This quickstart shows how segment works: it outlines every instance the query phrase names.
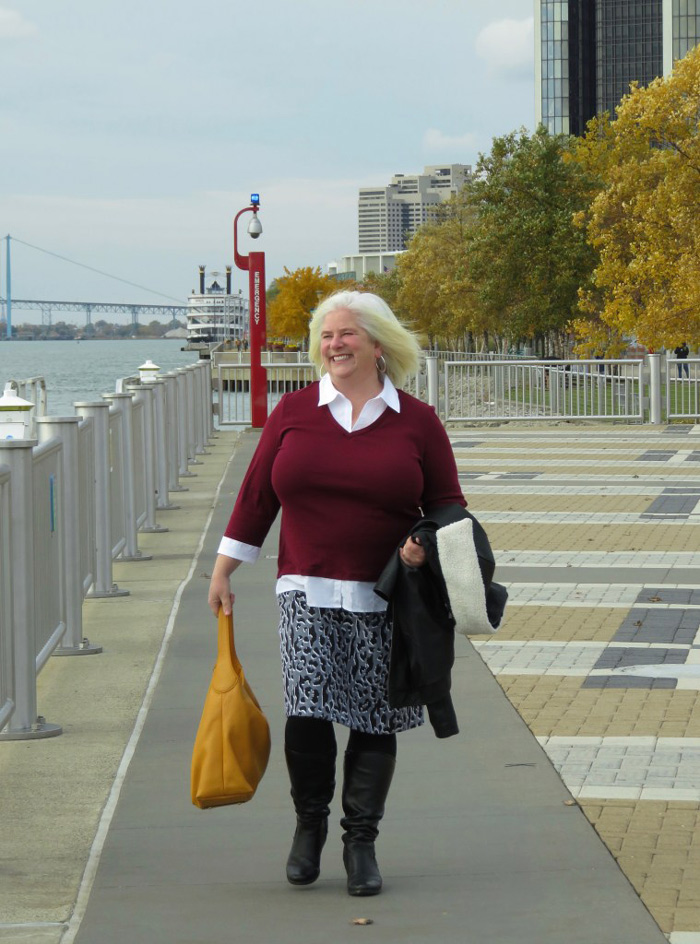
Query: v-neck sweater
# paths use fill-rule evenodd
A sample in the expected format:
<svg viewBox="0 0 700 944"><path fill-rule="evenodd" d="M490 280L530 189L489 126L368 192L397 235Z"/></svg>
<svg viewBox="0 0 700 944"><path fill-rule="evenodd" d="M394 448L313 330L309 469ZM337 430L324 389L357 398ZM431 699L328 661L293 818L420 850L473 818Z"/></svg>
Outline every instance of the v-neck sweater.
<svg viewBox="0 0 700 944"><path fill-rule="evenodd" d="M333 419L327 406L318 406L318 382L284 396L268 419L238 495L225 536L260 548L281 507L282 511L277 575L293 574L351 581L376 581L392 553L426 507L457 502L465 506L449 438L432 408L399 390L401 412L388 409L369 427L348 433Z"/></svg>

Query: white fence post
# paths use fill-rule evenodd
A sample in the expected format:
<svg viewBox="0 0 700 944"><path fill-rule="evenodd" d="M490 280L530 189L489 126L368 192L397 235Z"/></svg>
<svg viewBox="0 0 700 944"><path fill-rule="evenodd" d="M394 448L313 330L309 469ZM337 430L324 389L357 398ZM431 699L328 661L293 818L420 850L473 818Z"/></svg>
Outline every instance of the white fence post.
<svg viewBox="0 0 700 944"><path fill-rule="evenodd" d="M143 532L154 533L168 532L168 528L158 525L156 519L156 456L154 422L154 392L150 383L141 385L127 385L127 391L133 394L133 400L134 406L141 406L143 413L142 436L142 453L143 467L139 463L135 464L134 475L140 477L143 473L143 481L145 492L145 519L138 529Z"/></svg>
<svg viewBox="0 0 700 944"><path fill-rule="evenodd" d="M426 360L427 382L427 392L428 404L433 407L436 411L439 411L438 365L438 358L434 355L427 355Z"/></svg>
<svg viewBox="0 0 700 944"><path fill-rule="evenodd" d="M187 373L183 368L179 368L174 371L176 382L177 399L178 459L178 471L179 477L193 477L196 473L189 472L188 463L190 452L187 388Z"/></svg>
<svg viewBox="0 0 700 944"><path fill-rule="evenodd" d="M162 375L165 385L165 408L168 433L168 487L170 491L188 491L186 487L179 484L180 454L179 442L180 434L180 427L178 403L178 385L177 374L173 371Z"/></svg>
<svg viewBox="0 0 700 944"><path fill-rule="evenodd" d="M61 504L64 564L66 631L58 647L54 650L53 655L88 655L102 652L102 646L93 645L83 636L82 607L84 593L80 543L82 518L79 473L79 460L78 429L81 419L76 417L40 417L36 419L39 443L44 443L56 438L60 439L62 446ZM86 500L88 496L82 496L82 501Z"/></svg>
<svg viewBox="0 0 700 944"><path fill-rule="evenodd" d="M211 412L211 395L207 396L206 361L200 360L194 365L194 371L195 385L197 389L197 408L198 412L196 421L198 432L198 440L201 445L201 450L202 454L206 454L206 448L208 444L210 436L210 421L209 416Z"/></svg>
<svg viewBox="0 0 700 944"><path fill-rule="evenodd" d="M8 724L0 735L0 740L16 740L52 737L62 734L61 726L47 723L43 717L37 715L36 658L35 581L42 577L34 572L33 481L33 449L37 444L37 440L2 440L0 444L0 463L10 467L12 500L10 509L13 551L12 617L15 697L15 707Z"/></svg>
<svg viewBox="0 0 700 944"><path fill-rule="evenodd" d="M206 450L205 427L203 421L202 401L203 399L203 389L201 381L201 373L198 364L190 365L186 368L191 378L191 394L193 437L194 455L201 455L206 454ZM190 385L189 379L187 384Z"/></svg>
<svg viewBox="0 0 700 944"><path fill-rule="evenodd" d="M170 478L169 469L170 458L169 445L169 440L172 434L168 420L167 407L166 380L157 377L148 384L153 391L153 406L156 476L156 481L157 510L173 510L180 507L171 503L169 499Z"/></svg>
<svg viewBox="0 0 700 944"><path fill-rule="evenodd" d="M215 430L213 406L213 384L212 361L211 359L201 361L205 396L204 401L204 408L206 431L206 439L209 440L216 434Z"/></svg>
<svg viewBox="0 0 700 944"><path fill-rule="evenodd" d="M11 524L10 520L11 498L11 474L8 466L4 465L0 467L0 731L4 727L13 711L15 703L15 689L12 623L12 578L13 568L11 546Z"/></svg>
<svg viewBox="0 0 700 944"><path fill-rule="evenodd" d="M103 402L75 402L74 407L79 416L92 421L94 433L94 490L95 514L94 518L96 559L93 585L86 595L90 598L106 598L129 595L130 591L121 589L113 582L112 563L112 532L110 490L109 403Z"/></svg>
<svg viewBox="0 0 700 944"><path fill-rule="evenodd" d="M119 556L122 561L138 562L152 559L152 555L145 555L138 549L137 528L137 513L135 487L135 473L133 448L132 393L109 393L102 396L111 403L114 410L122 415L122 428L121 450L111 449L111 464L120 464L123 478L124 522L125 545Z"/></svg>
<svg viewBox="0 0 700 944"><path fill-rule="evenodd" d="M661 358L660 354L646 354L649 371L649 420L651 424L658 425L662 424L661 381Z"/></svg>
<svg viewBox="0 0 700 944"><path fill-rule="evenodd" d="M183 371L185 378L187 413L188 457L190 464L200 465L197 455L204 449L200 450L198 442L197 429L199 417L198 398L198 392L194 374L195 368L192 364L178 369Z"/></svg>

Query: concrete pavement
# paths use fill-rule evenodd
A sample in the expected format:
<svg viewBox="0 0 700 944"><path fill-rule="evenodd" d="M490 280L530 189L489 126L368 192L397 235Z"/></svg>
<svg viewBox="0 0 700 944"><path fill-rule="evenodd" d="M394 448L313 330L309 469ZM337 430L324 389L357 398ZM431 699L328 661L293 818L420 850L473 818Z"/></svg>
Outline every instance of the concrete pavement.
<svg viewBox="0 0 700 944"><path fill-rule="evenodd" d="M283 868L294 826L282 753L282 703L274 595L275 535L270 536L261 561L236 573L237 648L249 679L270 719L274 744L268 773L251 804L203 813L190 805L188 767L193 738L213 662L215 627L205 607L206 576L256 436L221 433L181 499L182 509L162 515L168 534L141 536L154 561L119 565L118 582L133 591L129 599L86 602L86 631L106 648L103 656L50 662L40 678L40 711L64 725L65 735L52 741L0 744L1 873L0 942L104 944L127 938L134 942L343 942L365 934L380 942L474 941L480 944L643 944L666 940L646 907L677 944L700 942L700 927L692 912L693 876L698 868L698 798L673 799L675 783L694 762L697 692L679 669L693 665L696 636L674 613L694 614L694 601L664 603L663 593L700 578L697 518L670 519L667 468L640 456L655 451L686 456L677 488L700 486L685 431L672 435L649 429L571 427L522 431L513 424L499 429L450 431L471 507L487 527L497 555L500 579L512 585L507 622L493 639L459 640L453 690L462 734L443 742L428 727L400 736L398 769L377 847L386 889L377 899L350 899L345 892L336 799L320 882L303 890L286 885ZM665 652L657 666L676 666L676 676L622 676L617 669L638 668L629 651ZM635 780L609 781L623 749L634 761ZM663 609L665 641L638 638ZM191 561L209 512L213 514L194 567ZM659 744L669 723L681 744ZM682 755L670 774L664 747ZM664 787L648 786L660 769L664 762ZM585 513L609 515L611 520L577 521ZM373 919L370 927L351 924L359 916ZM620 456L601 463L605 450ZM643 790L666 791L653 799Z"/></svg>

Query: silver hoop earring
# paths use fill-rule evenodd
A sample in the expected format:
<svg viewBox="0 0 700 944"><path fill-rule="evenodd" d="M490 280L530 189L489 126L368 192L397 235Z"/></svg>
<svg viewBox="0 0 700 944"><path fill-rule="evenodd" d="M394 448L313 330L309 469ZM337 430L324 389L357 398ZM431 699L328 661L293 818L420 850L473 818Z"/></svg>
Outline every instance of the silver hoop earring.
<svg viewBox="0 0 700 944"><path fill-rule="evenodd" d="M376 365L377 369L380 374L385 374L387 370L386 360L383 355L379 355L379 356L376 360Z"/></svg>
<svg viewBox="0 0 700 944"><path fill-rule="evenodd" d="M319 379L323 377L325 373L324 366L322 363L321 366L319 368Z"/></svg>

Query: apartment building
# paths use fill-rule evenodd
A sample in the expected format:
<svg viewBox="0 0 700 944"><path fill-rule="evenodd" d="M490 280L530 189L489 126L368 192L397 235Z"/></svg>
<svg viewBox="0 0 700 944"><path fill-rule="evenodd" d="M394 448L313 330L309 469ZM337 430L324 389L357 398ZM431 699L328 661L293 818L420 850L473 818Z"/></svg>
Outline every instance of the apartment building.
<svg viewBox="0 0 700 944"><path fill-rule="evenodd" d="M436 207L462 188L471 175L471 166L459 164L426 166L422 174L409 175L395 174L387 186L360 188L358 212L359 254L389 253L400 252L406 248L407 239L434 214Z"/></svg>

